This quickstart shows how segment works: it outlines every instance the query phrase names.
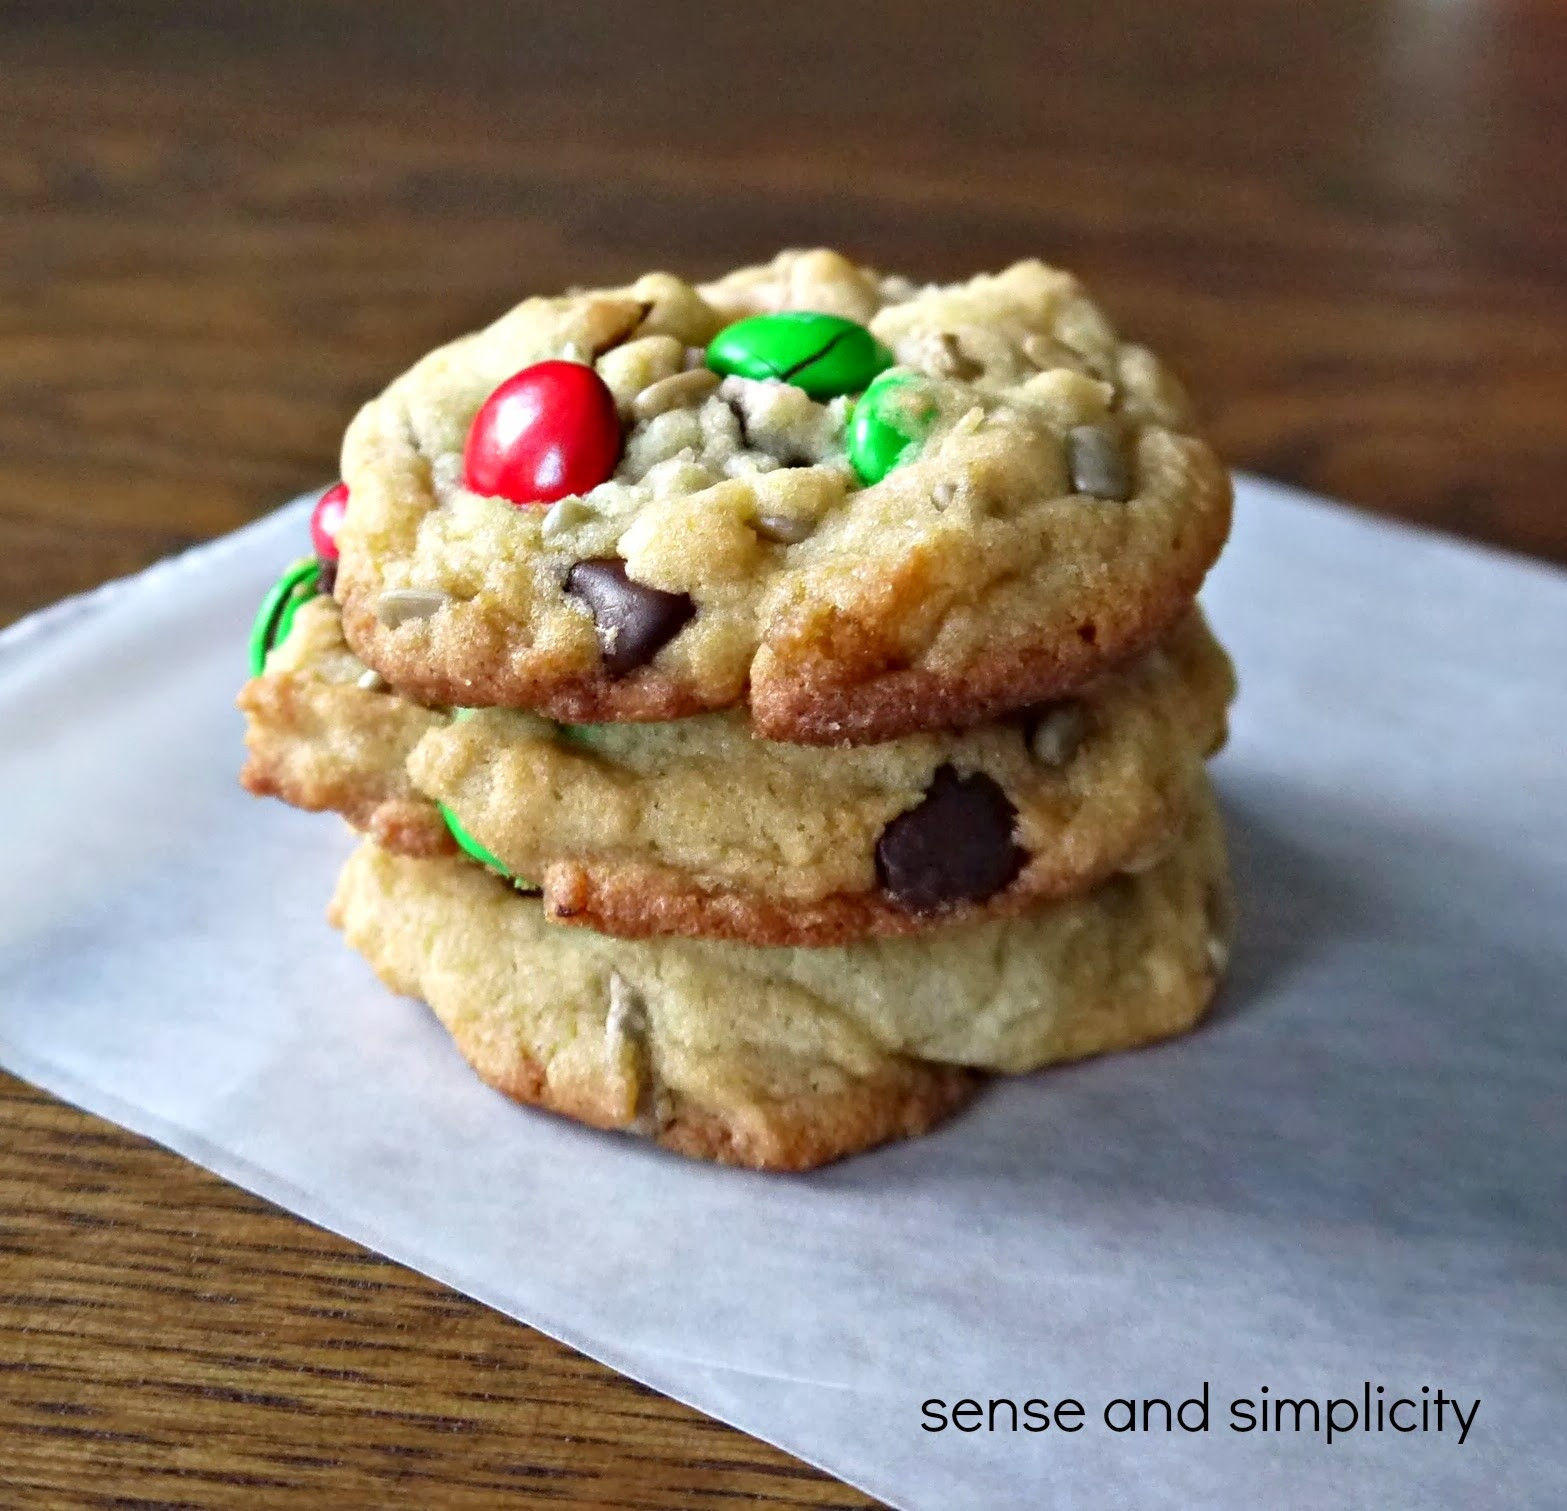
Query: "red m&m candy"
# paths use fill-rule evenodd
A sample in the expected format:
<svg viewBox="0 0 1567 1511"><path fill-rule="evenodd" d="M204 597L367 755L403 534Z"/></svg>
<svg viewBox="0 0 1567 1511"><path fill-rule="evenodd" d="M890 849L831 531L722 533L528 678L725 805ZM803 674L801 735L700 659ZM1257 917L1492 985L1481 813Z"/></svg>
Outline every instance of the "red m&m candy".
<svg viewBox="0 0 1567 1511"><path fill-rule="evenodd" d="M349 491L345 483L340 481L322 495L312 513L310 521L311 540L318 559L323 562L336 562L339 554L336 537L349 500Z"/></svg>
<svg viewBox="0 0 1567 1511"><path fill-rule="evenodd" d="M612 475L621 451L621 430L613 395L597 372L581 363L551 360L524 369L500 384L480 408L470 430L464 454L465 484L476 493L504 498L517 505L549 504L565 496L586 493Z"/></svg>

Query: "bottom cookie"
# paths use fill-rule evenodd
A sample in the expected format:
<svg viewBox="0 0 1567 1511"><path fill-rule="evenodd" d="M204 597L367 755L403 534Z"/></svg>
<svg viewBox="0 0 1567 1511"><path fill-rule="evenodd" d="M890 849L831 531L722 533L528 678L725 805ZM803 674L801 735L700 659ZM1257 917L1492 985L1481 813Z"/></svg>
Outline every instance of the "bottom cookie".
<svg viewBox="0 0 1567 1511"><path fill-rule="evenodd" d="M1193 1026L1210 1001L1226 955L1231 908L1221 825L1211 793L1205 790L1179 843L1152 868L1029 914L830 948L756 948L725 942L665 938L631 941L551 924L539 904L465 859L399 857L367 841L349 858L329 914L392 990L426 999L480 1077L507 1095L598 1127L638 1133L687 1155L764 1169L803 1170L886 1141L923 1133L960 1107L976 1089L980 1072L1016 1072L1165 1038Z"/></svg>

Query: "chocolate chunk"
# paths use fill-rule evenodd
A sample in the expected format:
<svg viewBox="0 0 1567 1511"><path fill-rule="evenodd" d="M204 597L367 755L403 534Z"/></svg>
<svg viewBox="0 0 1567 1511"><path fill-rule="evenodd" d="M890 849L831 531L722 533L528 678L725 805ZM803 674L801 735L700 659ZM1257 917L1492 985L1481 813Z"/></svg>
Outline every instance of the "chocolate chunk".
<svg viewBox="0 0 1567 1511"><path fill-rule="evenodd" d="M333 595L338 567L337 561L328 559L320 563L318 579L318 589L320 593L328 596Z"/></svg>
<svg viewBox="0 0 1567 1511"><path fill-rule="evenodd" d="M696 612L692 599L686 594L663 591L629 579L624 562L616 558L598 558L578 562L569 570L565 591L585 603L594 618L605 668L611 677L619 677L643 665L680 632Z"/></svg>
<svg viewBox="0 0 1567 1511"><path fill-rule="evenodd" d="M1088 425L1073 428L1066 435L1067 457L1074 489L1078 493L1115 501L1128 501L1132 492L1132 480L1127 458L1120 442L1114 433L1105 427Z"/></svg>
<svg viewBox="0 0 1567 1511"><path fill-rule="evenodd" d="M1002 890L1017 876L1027 857L1012 839L1016 810L1000 786L982 772L961 778L951 765L943 765L937 772L921 804L891 820L876 845L878 883L894 900L917 911L960 902L979 902Z"/></svg>

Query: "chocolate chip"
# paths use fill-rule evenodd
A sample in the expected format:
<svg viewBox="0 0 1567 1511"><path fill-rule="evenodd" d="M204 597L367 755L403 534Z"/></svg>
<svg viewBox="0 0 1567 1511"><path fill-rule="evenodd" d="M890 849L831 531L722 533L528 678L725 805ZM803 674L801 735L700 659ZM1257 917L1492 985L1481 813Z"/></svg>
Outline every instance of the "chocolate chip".
<svg viewBox="0 0 1567 1511"><path fill-rule="evenodd" d="M937 770L922 803L890 821L876 845L878 883L894 900L918 911L959 902L979 902L1002 890L1016 877L1027 857L1012 839L1016 810L998 783L981 772L962 778L950 764Z"/></svg>
<svg viewBox="0 0 1567 1511"><path fill-rule="evenodd" d="M1112 431L1100 426L1078 426L1066 434L1066 450L1074 491L1112 501L1126 501L1132 496L1131 475L1126 456L1119 441Z"/></svg>
<svg viewBox="0 0 1567 1511"><path fill-rule="evenodd" d="M624 561L614 558L597 558L574 563L567 576L566 593L581 600L590 610L597 630L604 666L611 677L620 677L646 663L687 624L695 613L695 606L689 595L660 590L629 579Z"/></svg>
<svg viewBox="0 0 1567 1511"><path fill-rule="evenodd" d="M318 580L318 588L320 593L328 596L333 595L338 568L337 560L323 560L320 564Z"/></svg>

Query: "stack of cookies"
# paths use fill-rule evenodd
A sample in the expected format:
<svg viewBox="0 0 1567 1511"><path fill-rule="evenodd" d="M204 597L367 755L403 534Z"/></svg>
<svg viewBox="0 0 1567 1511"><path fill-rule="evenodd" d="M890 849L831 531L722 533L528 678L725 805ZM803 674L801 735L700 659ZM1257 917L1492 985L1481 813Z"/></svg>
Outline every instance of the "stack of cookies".
<svg viewBox="0 0 1567 1511"><path fill-rule="evenodd" d="M1230 905L1222 837L1203 762L1223 743L1233 672L1193 600L1230 527L1230 482L1191 424L1182 392L1146 349L1123 343L1071 276L1034 261L951 286L919 286L817 251L790 253L700 287L654 273L625 288L535 300L425 358L358 413L344 440L343 476L312 517L315 555L290 568L262 606L252 637L245 786L310 810L337 810L363 838L341 874L329 914L390 988L427 1001L480 1076L513 1098L711 1160L796 1170L930 1127L963 1104L983 1078L1151 1041L1190 1028L1209 1002L1225 957Z"/></svg>

